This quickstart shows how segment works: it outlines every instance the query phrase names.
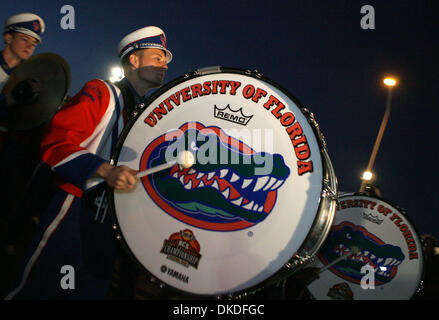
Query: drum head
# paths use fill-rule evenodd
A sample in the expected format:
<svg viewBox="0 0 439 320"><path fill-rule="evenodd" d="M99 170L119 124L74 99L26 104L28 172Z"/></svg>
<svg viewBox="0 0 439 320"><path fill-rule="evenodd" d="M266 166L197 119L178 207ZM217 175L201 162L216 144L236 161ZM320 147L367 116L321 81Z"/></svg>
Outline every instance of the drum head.
<svg viewBox="0 0 439 320"><path fill-rule="evenodd" d="M147 272L171 288L195 295L222 295L244 290L257 284L274 274L295 254L304 241L312 226L318 210L323 185L324 165L322 161L321 142L299 103L293 96L269 79L233 68L204 74L196 73L178 78L161 89L149 100L148 105L132 124L126 127L118 143L115 159L118 165L126 165L137 170L145 170L176 159L181 150L191 150L197 162L189 169L175 165L166 170L143 177L133 192L114 192L110 198L117 230L129 251Z"/></svg>
<svg viewBox="0 0 439 320"><path fill-rule="evenodd" d="M347 194L340 197L331 229L312 266L327 269L320 274L320 278L311 283L308 287L309 292L318 300L336 299L373 300L397 300L410 299L416 291L421 281L423 270L423 256L421 242L415 229L401 209L381 199L363 195L353 194ZM330 264L345 254L346 258L332 265ZM352 256L351 252L357 253Z"/></svg>

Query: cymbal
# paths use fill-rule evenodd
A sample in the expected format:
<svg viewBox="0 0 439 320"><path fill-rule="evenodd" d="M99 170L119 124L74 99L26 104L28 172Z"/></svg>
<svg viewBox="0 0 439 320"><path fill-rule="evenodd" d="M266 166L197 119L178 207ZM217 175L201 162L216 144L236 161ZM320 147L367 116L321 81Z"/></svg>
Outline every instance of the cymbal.
<svg viewBox="0 0 439 320"><path fill-rule="evenodd" d="M50 119L61 107L70 86L70 68L67 62L59 55L52 53L42 53L33 56L21 64L13 71L4 87L2 92L6 99L8 115L6 126L13 129L20 130L28 130L39 126Z"/></svg>

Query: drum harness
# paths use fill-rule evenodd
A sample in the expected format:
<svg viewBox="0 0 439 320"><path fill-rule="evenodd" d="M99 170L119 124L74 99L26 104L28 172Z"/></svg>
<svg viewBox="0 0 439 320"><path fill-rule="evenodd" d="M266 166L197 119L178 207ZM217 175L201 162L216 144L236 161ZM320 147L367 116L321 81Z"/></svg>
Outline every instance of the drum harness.
<svg viewBox="0 0 439 320"><path fill-rule="evenodd" d="M136 103L133 94L127 84L122 81L111 83L107 81L106 82L110 87L115 98L116 104L115 108L117 113L117 118L112 131L112 143L111 152L112 156L109 164L114 164L113 156L118 137L118 126L117 122L119 118L121 109L119 104L119 100L114 86L117 86L121 92L126 112L126 123L135 118L141 109L145 106L145 102ZM97 221L101 212L102 212L100 223L104 223L108 208L108 203L106 183L101 183L95 188L84 195L84 199L87 206L97 213L94 220Z"/></svg>

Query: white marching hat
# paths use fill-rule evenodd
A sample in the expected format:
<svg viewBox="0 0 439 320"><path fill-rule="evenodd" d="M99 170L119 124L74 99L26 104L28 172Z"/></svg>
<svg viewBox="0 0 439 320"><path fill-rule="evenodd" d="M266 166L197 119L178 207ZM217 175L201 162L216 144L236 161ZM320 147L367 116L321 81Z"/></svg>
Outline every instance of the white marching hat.
<svg viewBox="0 0 439 320"><path fill-rule="evenodd" d="M45 24L43 20L37 15L30 13L22 13L10 17L6 20L4 33L11 32L18 32L26 34L35 38L41 43L41 36L45 29Z"/></svg>
<svg viewBox="0 0 439 320"><path fill-rule="evenodd" d="M118 52L120 59L121 59L129 53L131 53L136 50L140 49L157 48L165 51L166 53L167 63L171 62L173 56L171 52L167 48L166 42L166 38L165 34L162 29L154 26L148 26L135 31L127 35L122 39L118 45Z"/></svg>

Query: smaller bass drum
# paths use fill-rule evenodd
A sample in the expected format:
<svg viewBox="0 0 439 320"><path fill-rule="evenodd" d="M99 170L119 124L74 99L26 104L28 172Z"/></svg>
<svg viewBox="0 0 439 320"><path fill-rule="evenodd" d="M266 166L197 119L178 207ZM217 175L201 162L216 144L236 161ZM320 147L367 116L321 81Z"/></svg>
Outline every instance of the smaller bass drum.
<svg viewBox="0 0 439 320"><path fill-rule="evenodd" d="M350 194L340 196L331 229L315 260L310 266L321 268L321 272L318 279L308 285L309 292L317 300L339 299L348 300L407 300L413 297L420 286L423 272L423 255L421 241L414 227L400 208L381 199L359 194Z"/></svg>

